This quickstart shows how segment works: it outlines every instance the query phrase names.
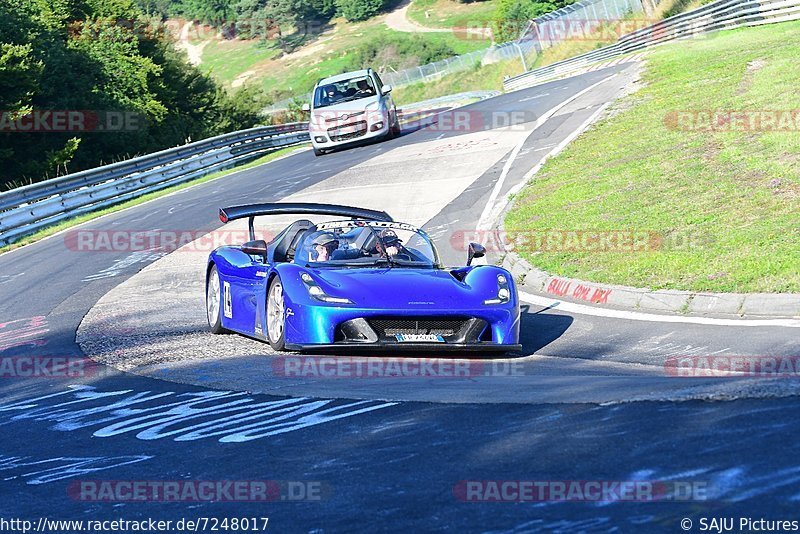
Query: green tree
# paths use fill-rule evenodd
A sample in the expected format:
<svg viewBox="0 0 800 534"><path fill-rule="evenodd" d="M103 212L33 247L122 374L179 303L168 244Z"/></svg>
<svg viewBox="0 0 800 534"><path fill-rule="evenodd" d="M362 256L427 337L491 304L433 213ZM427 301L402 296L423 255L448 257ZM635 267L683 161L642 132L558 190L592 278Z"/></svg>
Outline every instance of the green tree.
<svg viewBox="0 0 800 534"><path fill-rule="evenodd" d="M499 0L496 8L493 22L494 30L494 38L496 42L504 42L517 39L530 20L537 17L555 10L572 2L557 1L553 2L544 2L529 0Z"/></svg>
<svg viewBox="0 0 800 534"><path fill-rule="evenodd" d="M265 95L262 89L254 85L246 84L232 94L226 93L220 88L219 100L221 104L221 110L219 126L224 130L230 130L253 127L266 122L261 110L272 104L272 100Z"/></svg>
<svg viewBox="0 0 800 534"><path fill-rule="evenodd" d="M182 0L179 9L184 16L207 23L215 25L221 25L227 22L233 22L235 15L231 0Z"/></svg>
<svg viewBox="0 0 800 534"><path fill-rule="evenodd" d="M398 70L424 64L430 63L455 56L455 51L446 43L439 41L432 41L417 35L409 37L402 35L383 35L374 39L364 42L355 49L350 57L349 69L357 69L371 67L379 70L394 69Z"/></svg>
<svg viewBox="0 0 800 534"><path fill-rule="evenodd" d="M339 14L348 20L352 22L365 20L377 14L383 8L384 0L336 0L337 9Z"/></svg>
<svg viewBox="0 0 800 534"><path fill-rule="evenodd" d="M185 54L176 50L170 37L148 25L133 0L0 0L0 108L3 112L1 124L30 112L69 111L90 111L85 117L123 116L136 118L115 131L24 132L0 131L0 187L40 180L68 170L73 172L138 154L150 152L232 130L248 127L256 123L265 98L252 88L242 95L228 96L210 77L188 63Z"/></svg>
<svg viewBox="0 0 800 534"><path fill-rule="evenodd" d="M42 62L34 58L31 44L22 44L0 43L0 109L10 111L21 111L29 108L32 98L38 87L38 82L43 66Z"/></svg>

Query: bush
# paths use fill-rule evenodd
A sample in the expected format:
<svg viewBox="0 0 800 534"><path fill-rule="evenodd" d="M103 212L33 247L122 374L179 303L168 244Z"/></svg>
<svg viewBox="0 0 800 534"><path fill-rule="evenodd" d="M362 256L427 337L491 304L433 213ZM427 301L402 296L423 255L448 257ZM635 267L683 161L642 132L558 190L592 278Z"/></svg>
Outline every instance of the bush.
<svg viewBox="0 0 800 534"><path fill-rule="evenodd" d="M456 55L455 51L446 43L439 41L432 41L416 35L411 36L400 35L396 36L382 36L364 43L354 50L349 67L354 70L362 68L371 67L377 70L384 70L392 68L398 70L441 60Z"/></svg>
<svg viewBox="0 0 800 534"><path fill-rule="evenodd" d="M232 94L225 93L221 88L219 98L221 110L221 121L219 126L222 131L228 131L254 127L265 122L262 111L273 102L266 96L262 89L254 85L246 84Z"/></svg>
<svg viewBox="0 0 800 534"><path fill-rule="evenodd" d="M336 2L339 14L351 22L365 20L377 14L382 8L384 4L384 0L336 0Z"/></svg>
<svg viewBox="0 0 800 534"><path fill-rule="evenodd" d="M500 43L517 39L530 20L537 17L555 10L571 3L570 1L558 0L553 2L528 0L500 0L497 6L493 23L494 29L494 38L496 42Z"/></svg>

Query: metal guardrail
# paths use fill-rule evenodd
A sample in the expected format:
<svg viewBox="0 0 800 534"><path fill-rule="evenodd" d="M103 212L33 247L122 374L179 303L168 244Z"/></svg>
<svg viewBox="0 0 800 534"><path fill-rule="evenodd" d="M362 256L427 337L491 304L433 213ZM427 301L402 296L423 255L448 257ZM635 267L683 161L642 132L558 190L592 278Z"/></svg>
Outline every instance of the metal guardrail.
<svg viewBox="0 0 800 534"><path fill-rule="evenodd" d="M537 57L545 50L568 40L577 39L590 39L592 31L602 24L617 24L635 21L634 16L640 14L644 17L656 10L660 0L578 0L578 1L552 12L540 16L530 21L517 39L518 43L531 43L530 49Z"/></svg>
<svg viewBox="0 0 800 534"><path fill-rule="evenodd" d="M443 104L452 104L474 99L477 100L482 100L500 95L502 91L494 90L480 90L476 91L470 91L439 97L404 105L398 105L398 114L403 121L403 112L422 110L436 107Z"/></svg>
<svg viewBox="0 0 800 534"><path fill-rule="evenodd" d="M650 26L635 31L622 37L614 44L536 69L504 81L504 89L508 91L528 87L576 73L594 64L663 43L675 40L692 38L715 31L782 22L800 19L800 0L718 0L693 10L670 17Z"/></svg>
<svg viewBox="0 0 800 534"><path fill-rule="evenodd" d="M308 123L292 123L284 125L261 127L235 132L97 168L37 183L0 193L0 246L9 244L42 228L72 217L194 179L218 170L225 169L274 149L293 145L309 141Z"/></svg>

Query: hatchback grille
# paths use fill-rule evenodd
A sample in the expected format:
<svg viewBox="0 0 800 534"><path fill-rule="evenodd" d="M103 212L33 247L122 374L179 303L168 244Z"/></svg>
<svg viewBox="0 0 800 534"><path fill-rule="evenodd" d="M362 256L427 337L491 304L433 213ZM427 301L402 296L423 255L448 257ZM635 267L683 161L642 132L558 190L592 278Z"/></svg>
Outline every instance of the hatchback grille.
<svg viewBox="0 0 800 534"><path fill-rule="evenodd" d="M357 116L362 115L366 112L362 111L360 112L356 112L348 114L346 113L340 116L335 116L330 118L326 118L324 122L336 122L340 120L346 120Z"/></svg>
<svg viewBox="0 0 800 534"><path fill-rule="evenodd" d="M360 121L358 122L352 123L337 127L328 129L328 133L332 141L343 141L361 137L367 133L367 121ZM353 132L341 135L335 135L338 130L348 127L351 127L356 125L357 130Z"/></svg>

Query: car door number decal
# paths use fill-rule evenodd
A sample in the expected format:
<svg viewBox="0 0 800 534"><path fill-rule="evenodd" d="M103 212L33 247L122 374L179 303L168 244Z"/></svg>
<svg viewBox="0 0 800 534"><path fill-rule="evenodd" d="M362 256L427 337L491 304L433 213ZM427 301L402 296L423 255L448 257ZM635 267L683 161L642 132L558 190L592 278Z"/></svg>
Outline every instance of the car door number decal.
<svg viewBox="0 0 800 534"><path fill-rule="evenodd" d="M223 283L224 291L224 316L227 318L233 318L232 307L232 303L230 283L226 281Z"/></svg>

